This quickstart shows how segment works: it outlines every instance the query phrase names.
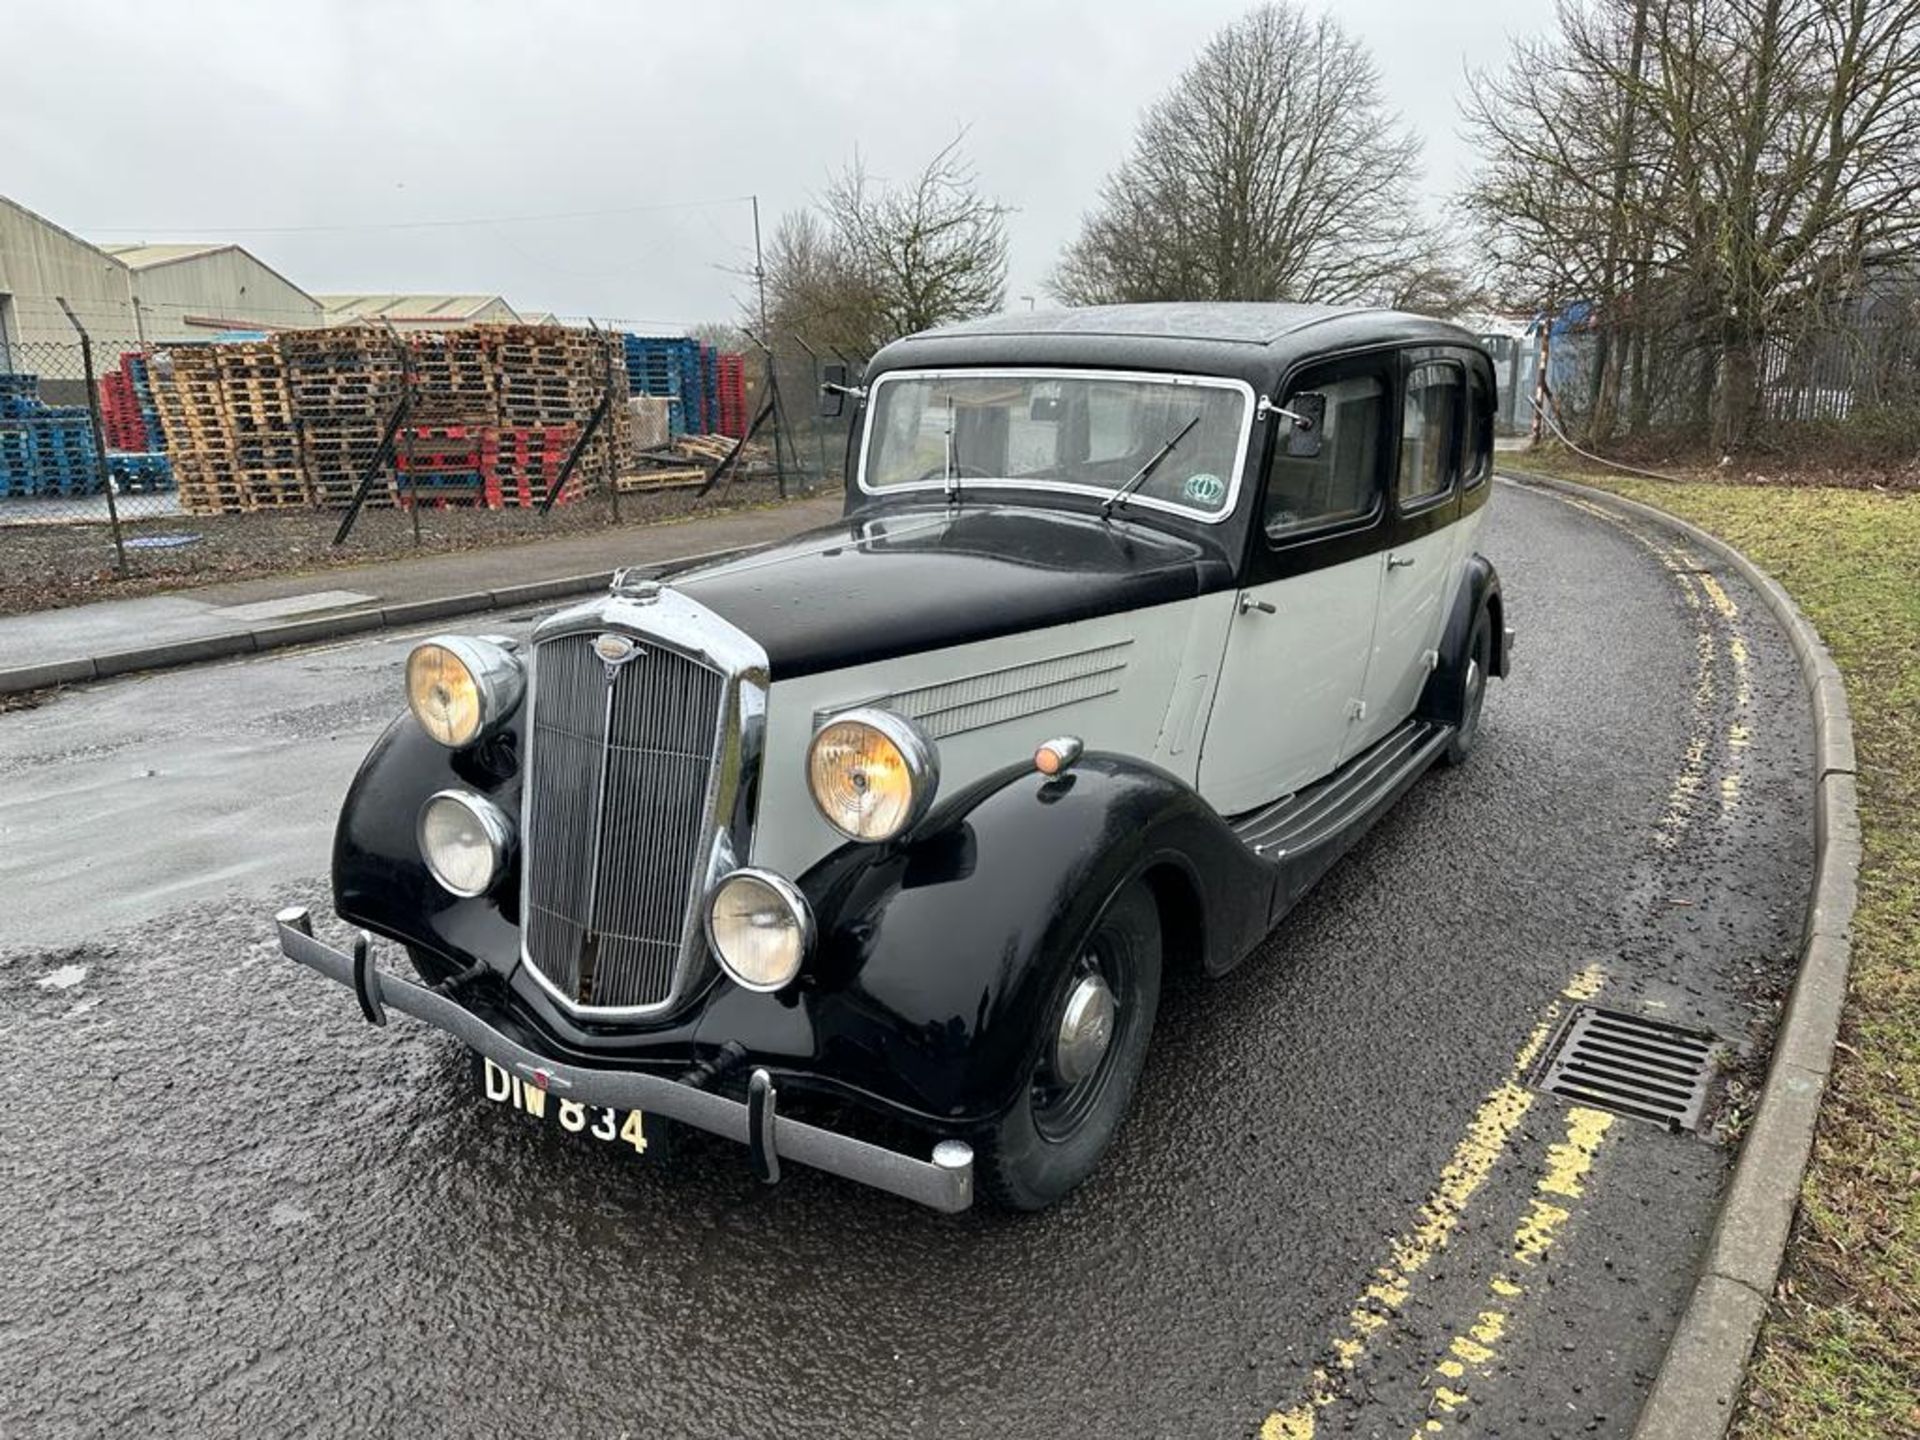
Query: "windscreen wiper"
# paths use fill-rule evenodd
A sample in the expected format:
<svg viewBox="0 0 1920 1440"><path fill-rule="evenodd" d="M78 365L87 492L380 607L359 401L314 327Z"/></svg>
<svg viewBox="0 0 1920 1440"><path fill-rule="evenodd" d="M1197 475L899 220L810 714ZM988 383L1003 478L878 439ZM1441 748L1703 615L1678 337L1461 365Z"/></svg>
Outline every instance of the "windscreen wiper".
<svg viewBox="0 0 1920 1440"><path fill-rule="evenodd" d="M1129 495L1144 482L1201 418L1197 411L1182 427L1166 440L1156 453L1143 463L1135 473L1102 502L1101 510L1102 518L1107 520L1116 506L1124 505Z"/></svg>

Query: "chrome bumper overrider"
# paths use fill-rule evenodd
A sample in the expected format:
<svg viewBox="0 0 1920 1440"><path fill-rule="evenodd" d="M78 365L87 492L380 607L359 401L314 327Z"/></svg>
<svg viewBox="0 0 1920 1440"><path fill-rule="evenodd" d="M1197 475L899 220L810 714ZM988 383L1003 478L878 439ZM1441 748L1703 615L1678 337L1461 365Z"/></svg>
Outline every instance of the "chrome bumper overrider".
<svg viewBox="0 0 1920 1440"><path fill-rule="evenodd" d="M833 1173L947 1213L965 1210L973 1198L972 1148L960 1140L940 1140L928 1161L778 1115L773 1079L764 1069L752 1072L747 1104L658 1074L575 1066L546 1057L509 1039L455 999L373 966L371 937L359 931L352 955L334 949L314 937L308 910L294 906L276 915L278 937L285 956L353 989L369 1022L384 1026L388 1009L401 1011L450 1034L510 1072L526 1077L565 1098L616 1109L634 1109L705 1130L749 1147L752 1164L763 1180L777 1180L782 1159Z"/></svg>

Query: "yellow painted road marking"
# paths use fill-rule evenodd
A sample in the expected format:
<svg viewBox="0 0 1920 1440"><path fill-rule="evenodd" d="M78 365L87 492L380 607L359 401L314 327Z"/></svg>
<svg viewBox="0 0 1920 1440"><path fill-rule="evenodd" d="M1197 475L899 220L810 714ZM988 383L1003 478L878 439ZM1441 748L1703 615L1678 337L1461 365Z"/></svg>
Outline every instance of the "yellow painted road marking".
<svg viewBox="0 0 1920 1440"><path fill-rule="evenodd" d="M1531 1274L1542 1263L1581 1196L1601 1143L1614 1122L1612 1115L1586 1107L1573 1107L1567 1112L1565 1139L1550 1147L1525 1213L1514 1230L1506 1267L1487 1281L1492 1304L1478 1314L1475 1324L1450 1339L1444 1358L1434 1364L1423 1421L1411 1434L1410 1440L1446 1430L1446 1419L1469 1401L1473 1380L1491 1381L1513 1302L1526 1294Z"/></svg>
<svg viewBox="0 0 1920 1440"><path fill-rule="evenodd" d="M1705 730L1713 700L1713 667L1718 639L1704 611L1709 607L1727 627L1727 649L1733 672L1733 714L1724 734L1724 771L1718 789L1720 820L1725 821L1740 805L1743 793L1741 762L1752 737L1747 720L1752 700L1750 652L1740 626L1741 610L1721 583L1682 542L1669 544L1602 506L1562 496L1568 504L1619 529L1644 547L1672 574L1690 608L1700 616L1701 667L1696 691L1694 737L1687 747L1685 763L1670 793L1657 835L1662 848L1673 849L1691 825L1696 798L1702 790L1709 765L1709 743Z"/></svg>
<svg viewBox="0 0 1920 1440"><path fill-rule="evenodd" d="M1261 1440L1313 1440L1317 1413L1338 1396L1334 1373L1355 1368L1374 1336L1401 1310L1414 1279L1449 1242L1467 1205L1496 1167L1535 1096L1522 1084L1568 1002L1582 1003L1597 994L1606 977L1598 965L1589 965L1549 1005L1514 1058L1506 1077L1485 1097L1441 1173L1438 1183L1421 1207L1414 1225L1389 1243L1387 1258L1349 1311L1343 1331L1330 1342L1327 1362L1313 1370L1305 1396L1292 1406L1269 1415L1260 1429Z"/></svg>

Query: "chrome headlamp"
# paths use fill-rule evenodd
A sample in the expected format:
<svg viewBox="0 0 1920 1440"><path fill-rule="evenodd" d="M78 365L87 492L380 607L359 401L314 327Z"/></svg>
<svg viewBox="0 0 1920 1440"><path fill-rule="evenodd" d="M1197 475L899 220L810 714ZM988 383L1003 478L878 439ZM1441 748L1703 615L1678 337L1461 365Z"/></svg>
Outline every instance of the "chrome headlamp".
<svg viewBox="0 0 1920 1440"><path fill-rule="evenodd" d="M784 878L764 870L746 868L729 873L715 887L709 899L706 926L709 943L718 962L730 978L745 989L762 992L776 991L793 980L813 943L814 923L811 910L798 888Z"/></svg>
<svg viewBox="0 0 1920 1440"><path fill-rule="evenodd" d="M923 817L937 792L939 773L937 748L912 721L884 709L860 708L831 716L815 733L807 755L807 778L812 799L827 822L850 839L872 842L889 840L909 829Z"/></svg>
<svg viewBox="0 0 1920 1440"><path fill-rule="evenodd" d="M414 647L408 658L406 670L407 699L414 718L431 738L450 749L467 748L496 731L518 706L525 692L525 675L520 660L504 646L493 641L457 636L436 636Z"/></svg>
<svg viewBox="0 0 1920 1440"><path fill-rule="evenodd" d="M451 789L432 794L422 807L416 827L420 851L436 882L454 895L471 899L491 891L504 873L513 849L515 832L512 820L498 806L473 792Z"/></svg>

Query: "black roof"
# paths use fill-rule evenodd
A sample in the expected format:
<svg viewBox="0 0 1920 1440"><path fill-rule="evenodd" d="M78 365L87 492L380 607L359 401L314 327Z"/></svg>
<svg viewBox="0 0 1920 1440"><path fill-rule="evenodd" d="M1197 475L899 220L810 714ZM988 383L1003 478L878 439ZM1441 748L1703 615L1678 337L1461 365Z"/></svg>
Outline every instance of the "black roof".
<svg viewBox="0 0 1920 1440"><path fill-rule="evenodd" d="M1385 343L1481 344L1468 330L1429 317L1383 309L1288 303L1178 302L1004 313L922 332L889 344L872 360L869 375L892 369L1005 364L1078 365L1265 377L1304 358Z"/></svg>

